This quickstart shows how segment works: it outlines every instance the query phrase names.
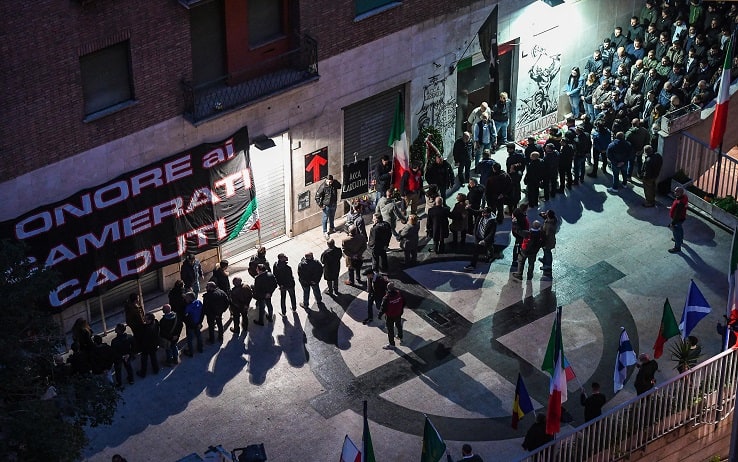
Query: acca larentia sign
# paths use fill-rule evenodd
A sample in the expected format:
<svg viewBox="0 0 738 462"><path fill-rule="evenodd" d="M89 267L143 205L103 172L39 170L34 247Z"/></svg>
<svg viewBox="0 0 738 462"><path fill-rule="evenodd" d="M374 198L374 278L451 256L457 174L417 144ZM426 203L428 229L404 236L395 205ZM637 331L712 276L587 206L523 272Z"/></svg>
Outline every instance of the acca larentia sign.
<svg viewBox="0 0 738 462"><path fill-rule="evenodd" d="M96 187L80 191L54 204L40 207L15 219L0 223L3 236L9 236L28 245L30 257L61 273L61 283L47 297L52 310L57 312L69 305L97 295L101 289L134 278L143 273L179 261L186 252L200 252L234 238L249 229L250 218L255 216L255 193L248 152L249 142L248 131L245 127L221 142L204 144L128 173Z"/></svg>

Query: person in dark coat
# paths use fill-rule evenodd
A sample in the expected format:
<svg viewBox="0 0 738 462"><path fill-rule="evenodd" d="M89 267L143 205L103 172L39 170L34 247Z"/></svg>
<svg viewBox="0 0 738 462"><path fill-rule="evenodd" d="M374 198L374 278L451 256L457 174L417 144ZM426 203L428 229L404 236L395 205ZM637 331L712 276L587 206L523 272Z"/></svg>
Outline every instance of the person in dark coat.
<svg viewBox="0 0 738 462"><path fill-rule="evenodd" d="M126 332L126 326L122 323L118 323L115 328L116 337L111 340L111 346L115 355L114 367L116 383L118 387L122 387L122 367L126 369L128 383L132 385L134 382L134 374L132 366L132 362L134 353L134 341L132 336Z"/></svg>
<svg viewBox="0 0 738 462"><path fill-rule="evenodd" d="M372 257L372 267L386 272L388 268L387 248L389 245L392 235L390 224L384 221L381 214L375 212L373 220L373 225L370 231L367 245Z"/></svg>
<svg viewBox="0 0 738 462"><path fill-rule="evenodd" d="M200 262L196 259L194 254L188 254L182 264L180 272L180 279L184 282L185 288L194 292L197 297L200 290L200 285L199 281L204 277Z"/></svg>
<svg viewBox="0 0 738 462"><path fill-rule="evenodd" d="M648 145L644 147L644 152L646 156L642 169L641 175L645 201L642 203L643 207L655 207L656 185L663 163L662 155L655 151Z"/></svg>
<svg viewBox="0 0 738 462"><path fill-rule="evenodd" d="M231 291L230 302L231 300L230 309L233 319L233 327L229 328L235 335L240 335L242 325L244 333L248 332L248 313L253 295L251 286L244 284L242 279L237 277L233 279L233 287Z"/></svg>
<svg viewBox="0 0 738 462"><path fill-rule="evenodd" d="M576 134L574 130L568 130L561 141L560 148L558 171L559 179L559 186L558 193L563 194L565 187L571 191L572 185L572 170L576 146Z"/></svg>
<svg viewBox="0 0 738 462"><path fill-rule="evenodd" d="M585 422L600 416L602 412L602 408L608 399L600 392L600 384L594 381L591 386L592 390L592 394L588 396L587 395L582 387L582 392L580 398L581 405L584 406L584 416Z"/></svg>
<svg viewBox="0 0 738 462"><path fill-rule="evenodd" d="M259 317L255 324L262 326L264 325L264 319L265 309L267 312L267 321L274 322L273 307L271 300L273 292L277 289L278 285L276 279L272 273L268 271L265 265L261 264L257 266L257 274L252 288L253 296L256 301ZM283 312L283 317L287 314Z"/></svg>
<svg viewBox="0 0 738 462"><path fill-rule="evenodd" d="M538 151L533 151L530 156L530 160L527 166L527 171L524 180L526 187L527 200L530 207L537 207L539 202L539 197L540 187L543 180L545 168L540 158L540 155Z"/></svg>
<svg viewBox="0 0 738 462"><path fill-rule="evenodd" d="M131 329L137 346L144 323L144 310L138 293L132 293L124 304L125 319L126 323Z"/></svg>
<svg viewBox="0 0 738 462"><path fill-rule="evenodd" d="M524 202L513 211L512 216L512 222L511 233L514 238L514 245L512 255L513 262L517 261L520 250L520 246L525 235L531 226L527 216L529 205Z"/></svg>
<svg viewBox="0 0 738 462"><path fill-rule="evenodd" d="M375 167L375 179L376 183L375 187L376 191L375 203L385 196L387 190L389 190L392 184L392 172L393 168L392 161L389 155L384 155L381 159L380 163Z"/></svg>
<svg viewBox="0 0 738 462"><path fill-rule="evenodd" d="M281 311L283 315L286 315L286 295L289 294L291 300L292 312L296 311L295 281L292 268L288 265L288 257L283 253L278 254L278 260L275 265L273 273L276 279L280 293L280 301Z"/></svg>
<svg viewBox="0 0 738 462"><path fill-rule="evenodd" d="M221 290L226 294L229 294L231 289L231 285L229 277L229 273L228 269L229 263L227 260L222 260L216 267L213 271L211 281L216 283L217 287Z"/></svg>
<svg viewBox="0 0 738 462"><path fill-rule="evenodd" d="M655 374L658 370L658 364L656 360L651 359L649 355L643 352L639 357L639 362L635 365L638 369L634 382L634 386L638 395L644 393L654 387L656 382L655 378Z"/></svg>
<svg viewBox="0 0 738 462"><path fill-rule="evenodd" d="M186 330L188 348L184 353L191 358L193 355L193 340L197 340L197 349L200 354L203 350L201 331L201 327L203 316L203 306L201 301L196 298L194 292L190 291L185 294L185 299L187 303L185 310L185 315L184 322Z"/></svg>
<svg viewBox="0 0 738 462"><path fill-rule="evenodd" d="M497 223L502 223L504 218L504 206L508 201L508 197L512 188L510 176L504 171L499 163L495 163L492 168L492 173L485 186L487 204L496 215Z"/></svg>
<svg viewBox="0 0 738 462"><path fill-rule="evenodd" d="M303 302L300 303L300 306L307 310L310 305L309 302L310 291L312 290L317 304L322 304L322 295L319 287L319 283L322 277L323 269L321 263L315 260L312 252L307 252L302 259L298 266L298 279L303 289Z"/></svg>
<svg viewBox="0 0 738 462"><path fill-rule="evenodd" d="M550 199L555 197L558 190L557 183L557 179L559 172L559 153L556 149L556 147L551 141L544 146L543 171L544 198L547 202Z"/></svg>
<svg viewBox="0 0 738 462"><path fill-rule="evenodd" d="M434 206L429 208L428 212L427 227L428 233L433 240L434 245L432 250L439 254L445 253L445 240L449 235L449 227L450 209L444 205L444 201L439 197L437 197Z"/></svg>
<svg viewBox="0 0 738 462"><path fill-rule="evenodd" d="M453 154L454 162L458 169L458 180L461 185L469 181L470 177L470 172L471 160L474 154L474 144L471 138L471 133L465 131L460 138L456 140L453 146Z"/></svg>
<svg viewBox="0 0 738 462"><path fill-rule="evenodd" d="M521 247L518 258L518 271L512 274L515 279L522 280L522 275L526 262L528 263L527 276L527 280L532 280L536 257L543 244L543 237L540 222L537 220L532 223L530 230L525 233L521 243Z"/></svg>
<svg viewBox="0 0 738 462"><path fill-rule="evenodd" d="M215 340L214 330L217 325L218 332L218 340L223 341L223 330L222 315L229 307L230 303L228 295L223 290L219 288L215 282L209 281L206 286L206 291L203 295L203 311L207 320L209 337L208 342L212 344Z"/></svg>
<svg viewBox="0 0 738 462"><path fill-rule="evenodd" d="M494 259L494 243L497 226L495 217L492 211L488 206L480 210L474 211L470 209L470 213L477 217L474 228L470 231L474 237L475 243L471 261L464 269L467 271L471 271L475 269L478 259L480 253L483 253L489 257L490 261Z"/></svg>
<svg viewBox="0 0 738 462"><path fill-rule="evenodd" d="M419 228L417 215L412 214L408 218L408 223L399 231L400 246L404 252L404 263L407 265L413 264L417 262L417 251L419 239Z"/></svg>
<svg viewBox="0 0 738 462"><path fill-rule="evenodd" d="M321 255L320 260L323 265L323 275L328 285L327 292L328 295L339 295L338 284L338 280L342 255L341 249L336 247L334 239L329 239L327 242L327 248Z"/></svg>
<svg viewBox="0 0 738 462"><path fill-rule="evenodd" d="M103 342L101 335L96 335L92 337L94 346L91 351L91 366L93 374L106 374L112 370L115 360L115 353L111 346Z"/></svg>
<svg viewBox="0 0 738 462"><path fill-rule="evenodd" d="M139 377L144 378L147 372L147 363L151 361L152 371L156 375L159 371L159 366L157 356L157 350L159 346L160 329L159 324L152 313L145 314L145 322L142 331L140 343L139 343L141 351L140 358L140 369L137 374Z"/></svg>
<svg viewBox="0 0 738 462"><path fill-rule="evenodd" d="M169 304L174 312L175 312L181 321L184 317L184 313L186 305L186 302L184 297L185 293L185 286L184 281L180 279L176 281L171 289L168 294L168 298Z"/></svg>
<svg viewBox="0 0 738 462"><path fill-rule="evenodd" d="M448 189L454 185L454 174L451 165L445 160L443 158L440 153L437 153L434 160L427 168L425 178L427 183L436 185L439 196L443 199L444 205Z"/></svg>
<svg viewBox="0 0 738 462"><path fill-rule="evenodd" d="M367 237L359 232L358 228L353 225L348 228L348 237L344 238L342 245L342 251L346 258L346 265L348 269L348 279L343 282L347 285L353 285L355 280L361 287L361 270L363 263L363 254L367 247Z"/></svg>
<svg viewBox="0 0 738 462"><path fill-rule="evenodd" d="M508 211L511 213L516 208L522 197L521 185L526 165L526 161L522 151L517 149L515 143L510 142L506 146L508 156L506 160L506 168L511 182L511 186L507 201Z"/></svg>
<svg viewBox="0 0 738 462"><path fill-rule="evenodd" d="M271 266L269 262L266 257L266 248L262 246L257 250L257 253L250 258L248 268L248 272L251 276L255 278L258 273L257 268L259 264L263 264L267 269L268 272L271 272Z"/></svg>
<svg viewBox="0 0 738 462"><path fill-rule="evenodd" d="M546 433L546 418L545 414L536 414L536 421L527 432L522 445L523 448L528 451L532 451L540 447L553 440L553 436Z"/></svg>
<svg viewBox="0 0 738 462"><path fill-rule="evenodd" d="M467 444L463 444L462 449L462 458L457 461L460 462L483 462L483 459L478 454L474 454L471 445ZM447 462L452 462L451 456L447 453Z"/></svg>
<svg viewBox="0 0 738 462"><path fill-rule="evenodd" d="M177 344L179 340L183 326L183 320L174 312L169 304L164 304L162 308L163 315L159 321L159 334L161 338L160 345L164 348L166 355L166 366L178 363L179 351Z"/></svg>

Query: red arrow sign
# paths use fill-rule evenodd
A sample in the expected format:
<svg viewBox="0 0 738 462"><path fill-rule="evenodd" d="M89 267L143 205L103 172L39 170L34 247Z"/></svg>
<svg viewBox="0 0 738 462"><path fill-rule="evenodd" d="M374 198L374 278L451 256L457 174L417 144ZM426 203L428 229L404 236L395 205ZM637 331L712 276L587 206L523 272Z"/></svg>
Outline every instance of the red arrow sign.
<svg viewBox="0 0 738 462"><path fill-rule="evenodd" d="M327 164L328 160L317 153L308 164L305 169L307 173L308 172L312 171L313 177L313 183L317 183L320 179L320 167Z"/></svg>

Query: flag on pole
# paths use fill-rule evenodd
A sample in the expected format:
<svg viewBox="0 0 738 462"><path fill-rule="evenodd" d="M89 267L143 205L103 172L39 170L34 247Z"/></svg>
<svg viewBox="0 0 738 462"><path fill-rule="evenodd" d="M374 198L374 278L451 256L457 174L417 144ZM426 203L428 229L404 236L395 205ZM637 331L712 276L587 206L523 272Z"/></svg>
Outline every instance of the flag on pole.
<svg viewBox="0 0 738 462"><path fill-rule="evenodd" d="M614 392L616 393L623 388L624 384L627 379L627 368L636 364L637 360L636 355L634 351L625 328L621 328L621 331L616 359L614 375Z"/></svg>
<svg viewBox="0 0 738 462"><path fill-rule="evenodd" d="M554 343L553 362L554 366L551 374L550 389L546 425L546 433L550 435L554 435L560 431L560 423L562 411L562 405L567 399L567 383L564 362L564 356L561 332L561 307L558 307L554 325L557 326L554 330L555 334Z"/></svg>
<svg viewBox="0 0 738 462"><path fill-rule="evenodd" d="M497 39L498 31L498 7L496 5L486 19L478 31L478 38L481 52L483 56L489 63L489 72L491 89L489 94L496 95L498 92L499 69L498 64L498 43Z"/></svg>
<svg viewBox="0 0 738 462"><path fill-rule="evenodd" d="M518 375L512 413L512 429L518 429L518 422L528 413L532 412L534 409L530 398L520 373Z"/></svg>
<svg viewBox="0 0 738 462"><path fill-rule="evenodd" d="M425 422L422 449L421 462L438 462L441 458L446 450L446 444L427 416L425 416Z"/></svg>
<svg viewBox="0 0 738 462"><path fill-rule="evenodd" d="M562 338L561 331L561 321L558 315L552 327L551 333L542 365L540 369L553 376L555 360L556 346L555 348L557 338ZM563 359L563 364L567 382L576 378L576 376L570 364L564 354ZM563 354L563 342L562 344L562 356Z"/></svg>
<svg viewBox="0 0 738 462"><path fill-rule="evenodd" d="M410 155L405 127L404 112L404 103L401 91L398 95L392 127L388 142L388 144L393 150L394 159L393 168L393 184L395 188L400 188L401 184L402 176L405 172L410 170Z"/></svg>
<svg viewBox="0 0 738 462"><path fill-rule="evenodd" d="M730 100L731 66L732 64L735 33L727 43L727 49L720 79L720 85L717 98L717 104L713 116L713 122L710 134L710 149L714 149L721 145L726 129L728 110Z"/></svg>
<svg viewBox="0 0 738 462"><path fill-rule="evenodd" d="M361 462L376 462L374 454L372 441L370 432L368 424L367 409L367 403L366 399L363 403L364 415L364 421L362 441L362 457Z"/></svg>
<svg viewBox="0 0 738 462"><path fill-rule="evenodd" d="M357 447L351 439L346 434L340 457L339 462L361 462L361 453Z"/></svg>
<svg viewBox="0 0 738 462"><path fill-rule="evenodd" d="M680 332L670 304L668 298L667 298L664 304L662 317L659 332L653 348L654 350L654 358L656 359L661 357L663 353L663 347L667 340L679 334Z"/></svg>
<svg viewBox="0 0 738 462"><path fill-rule="evenodd" d="M734 231L734 232L731 250L731 255L728 278L729 284L729 291L726 312L726 317L730 320L738 316L738 293L737 295L736 290L738 279L738 227ZM727 332L728 327L726 325L726 333L724 341L724 349L727 349L729 338L729 332Z"/></svg>
<svg viewBox="0 0 738 462"><path fill-rule="evenodd" d="M683 339L687 338L697 323L711 312L711 308L703 295L692 279L690 284L687 298L679 326Z"/></svg>

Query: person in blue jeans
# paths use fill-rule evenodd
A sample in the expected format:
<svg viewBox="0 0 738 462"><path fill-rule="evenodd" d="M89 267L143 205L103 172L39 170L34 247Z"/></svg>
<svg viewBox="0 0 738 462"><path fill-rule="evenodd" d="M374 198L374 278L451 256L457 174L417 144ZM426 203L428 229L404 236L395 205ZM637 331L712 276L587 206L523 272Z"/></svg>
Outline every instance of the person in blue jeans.
<svg viewBox="0 0 738 462"><path fill-rule="evenodd" d="M335 233L334 221L338 198L338 192L341 188L341 184L334 179L332 175L328 175L327 179L317 190L315 198L316 204L321 208L323 213L322 220L322 228L324 236L327 241L330 233Z"/></svg>
<svg viewBox="0 0 738 462"><path fill-rule="evenodd" d="M615 193L619 190L620 184L620 175L623 175L624 185L625 183L626 167L628 159L631 157L632 146L625 140L625 136L623 132L617 132L614 139L607 148L607 157L611 165L613 179L613 183L612 187L607 189L609 193Z"/></svg>
<svg viewBox="0 0 738 462"><path fill-rule="evenodd" d="M512 112L512 103L508 98L508 94L505 92L500 92L498 102L493 105L491 109L492 112L491 117L494 123L497 137L499 135L499 142L498 146L503 146L507 144L507 137L510 113ZM496 140L492 142L495 144Z"/></svg>
<svg viewBox="0 0 738 462"><path fill-rule="evenodd" d="M675 198L669 210L671 220L669 227L671 228L674 242L674 247L667 251L671 253L677 253L681 251L684 236L683 223L686 219L688 204L688 200L682 187L678 187L674 189L674 194Z"/></svg>

